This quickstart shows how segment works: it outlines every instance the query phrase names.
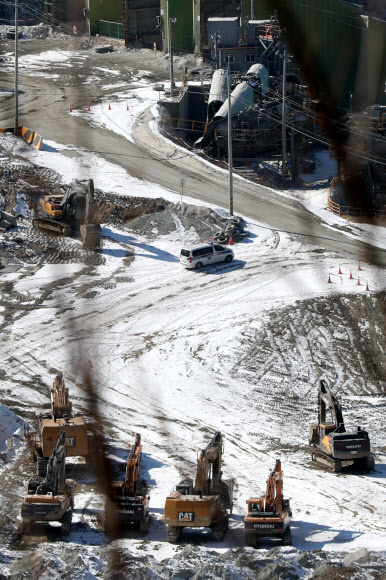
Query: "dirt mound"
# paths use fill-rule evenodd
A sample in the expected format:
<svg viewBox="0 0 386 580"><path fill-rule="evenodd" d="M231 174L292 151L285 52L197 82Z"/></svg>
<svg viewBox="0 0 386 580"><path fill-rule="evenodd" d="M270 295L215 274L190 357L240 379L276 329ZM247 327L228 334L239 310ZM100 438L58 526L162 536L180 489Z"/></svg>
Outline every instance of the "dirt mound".
<svg viewBox="0 0 386 580"><path fill-rule="evenodd" d="M148 198L110 195L99 192L96 196L93 207L93 221L97 223L108 223L117 224L127 222L146 214L152 214L163 211L168 203L162 198L158 198L154 199Z"/></svg>

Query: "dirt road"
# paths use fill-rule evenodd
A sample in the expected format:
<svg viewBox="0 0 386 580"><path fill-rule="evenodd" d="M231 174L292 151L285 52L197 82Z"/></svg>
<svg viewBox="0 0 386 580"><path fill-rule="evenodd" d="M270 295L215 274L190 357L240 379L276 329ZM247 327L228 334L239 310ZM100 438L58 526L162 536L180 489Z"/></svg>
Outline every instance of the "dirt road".
<svg viewBox="0 0 386 580"><path fill-rule="evenodd" d="M106 84L109 73L114 72L114 77L130 87L135 86L134 74L141 73L141 67L153 65L147 53L120 53L98 54L92 51L84 51L69 61L68 68L56 70L54 62L45 76L33 76L25 69L20 71L20 122L35 129L46 139L65 145L70 145L95 152L107 160L122 167L132 176L158 184L173 191L179 191L181 177L187 178L186 195L225 207L228 203L228 176L216 170L171 145L167 145L149 130L148 123L152 117L149 111L144 113L135 131L135 144L107 129L91 127L85 119L69 115L69 106L86 107L94 99L99 101L113 99L116 88L109 89ZM250 216L271 227L304 237L305 241L316 242L327 249L382 266L386 266L386 252L371 247L359 239L350 239L335 228L333 232L316 216L307 211L301 204L255 184L235 179L234 186L235 212ZM28 55L29 51L68 50L75 41L71 39L47 39L22 43L21 52ZM13 125L13 99L9 98L3 101L4 106L0 116L0 126ZM12 70L9 66L0 76L1 87L12 89ZM153 66L153 78L158 79L166 74L165 63L159 59Z"/></svg>

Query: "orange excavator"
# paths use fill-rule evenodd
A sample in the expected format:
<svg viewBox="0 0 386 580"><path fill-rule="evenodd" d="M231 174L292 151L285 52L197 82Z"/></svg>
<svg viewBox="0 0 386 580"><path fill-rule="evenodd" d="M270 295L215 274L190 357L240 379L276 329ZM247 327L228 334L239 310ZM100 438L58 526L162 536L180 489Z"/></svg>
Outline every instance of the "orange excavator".
<svg viewBox="0 0 386 580"><path fill-rule="evenodd" d="M45 196L39 200L43 215L33 219L33 226L37 228L67 236L70 235L73 229L80 231L81 236L84 248L100 248L101 236L101 228L99 224L92 223L91 218L91 208L94 198L94 184L92 179L87 181L73 180L66 190L64 194L54 195L53 194Z"/></svg>
<svg viewBox="0 0 386 580"><path fill-rule="evenodd" d="M142 450L140 434L136 434L134 445L132 446L127 460L125 480L120 482L114 481L112 485L116 516L120 526L124 526L128 524L137 524L141 533L147 533L149 529L149 506L150 496L146 496L146 489L141 486L140 474L141 470L141 458ZM108 528L108 517L106 517L106 523L105 528Z"/></svg>
<svg viewBox="0 0 386 580"><path fill-rule="evenodd" d="M53 382L53 388L51 392L51 413L41 413L38 420L38 432L27 433L26 437L28 446L32 452L32 458L36 465L37 474L44 477L46 474L48 459L51 455L63 430L66 434L67 456L88 456L90 449L90 443L86 424L83 415L80 413L73 414L72 409L72 404L69 399L68 388L66 388L62 373L58 373Z"/></svg>
<svg viewBox="0 0 386 580"><path fill-rule="evenodd" d="M281 470L281 461L277 459L274 470L270 474L267 480L266 496L260 498L252 497L247 500L247 514L244 520L244 525L247 545L251 547L256 547L259 538L266 537L280 537L283 545L291 545L291 535L290 522L292 515L289 500L283 500L282 484L283 474Z"/></svg>

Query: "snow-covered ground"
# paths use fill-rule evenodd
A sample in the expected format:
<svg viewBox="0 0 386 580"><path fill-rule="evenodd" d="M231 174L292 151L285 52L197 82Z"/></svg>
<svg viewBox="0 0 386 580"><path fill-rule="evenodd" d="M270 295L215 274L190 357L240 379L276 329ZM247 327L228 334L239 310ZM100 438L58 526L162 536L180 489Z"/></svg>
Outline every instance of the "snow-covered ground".
<svg viewBox="0 0 386 580"><path fill-rule="evenodd" d="M385 381L371 368L371 354L385 347L381 320L374 311L380 303L375 293L386 288L385 271L372 265L343 259L315 245L306 244L285 233L274 231L244 215L250 236L234 247L235 259L230 265L217 265L198 272L183 269L179 263L180 247L197 240L194 232L185 230L178 216L174 214L175 230L152 239L125 226L103 225L102 263L94 266L83 264L25 265L15 272L2 274L2 308L13 315L1 323L5 338L0 351L0 395L19 415L47 406L54 370L62 370L75 408L87 414L90 408L83 380L86 369L92 374L112 456L123 460L136 432L141 432L143 447L143 475L150 485L152 522L148 536L121 539L113 545L126 553L176 562L182 547L168 544L162 519L165 497L182 476L194 476L197 450L219 429L225 438L224 475L236 478L234 513L225 542L219 546L204 532L185 531L183 541L203 544L198 560L245 545L242 520L248 496L265 490L265 481L277 458L281 458L284 472L284 496L291 498L293 544L296 549L341 552L365 548L382 553L386 545L386 488ZM376 461L376 470L370 474L346 472L338 475L313 467L306 449L309 424L316 420L316 390L319 379L325 377L342 400L348 427L360 424L369 430ZM97 189L126 196L135 182L136 195L179 201L180 194L134 178L95 154L79 151L77 157L67 157L59 143L46 142L44 151L34 150L10 136L0 135L0 144L11 154L17 154L36 164L59 172L65 183L78 176L94 179ZM73 529L64 546L72 551L91 546L82 563L84 578L101 577L102 566L98 549L106 540L97 517L103 509L103 497L88 486L98 484L76 465L79 475ZM132 141L133 118L146 107L155 103L158 95L146 86L117 94L109 112L108 102L72 113L83 116L92 126L102 125ZM0 451L19 426L18 419L1 405ZM351 224L352 234L386 247L385 229ZM333 230L338 219L310 203L306 206L328 222ZM39 547L54 559L63 545L43 542ZM3 560L22 557L8 548L2 553ZM135 258L128 266L124 259L129 255ZM199 204L184 196L185 203ZM224 208L213 208L224 216Z"/></svg>

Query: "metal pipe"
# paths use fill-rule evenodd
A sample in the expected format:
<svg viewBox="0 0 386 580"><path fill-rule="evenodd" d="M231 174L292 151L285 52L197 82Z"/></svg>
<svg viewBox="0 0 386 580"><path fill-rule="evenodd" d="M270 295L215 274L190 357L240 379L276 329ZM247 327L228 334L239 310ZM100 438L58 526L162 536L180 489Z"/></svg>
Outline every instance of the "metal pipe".
<svg viewBox="0 0 386 580"><path fill-rule="evenodd" d="M232 145L232 132L231 109L231 83L230 66L228 61L227 91L228 95L228 154L229 176L229 212L230 216L233 216L233 168Z"/></svg>
<svg viewBox="0 0 386 580"><path fill-rule="evenodd" d="M14 135L17 136L18 134L19 121L18 120L18 0L15 0L15 60L14 83L14 88L15 108L14 131Z"/></svg>
<svg viewBox="0 0 386 580"><path fill-rule="evenodd" d="M285 109L286 103L285 105L286 97L286 68L287 52L285 48L283 58L283 92L282 115L282 186L284 190L286 183L286 116Z"/></svg>

